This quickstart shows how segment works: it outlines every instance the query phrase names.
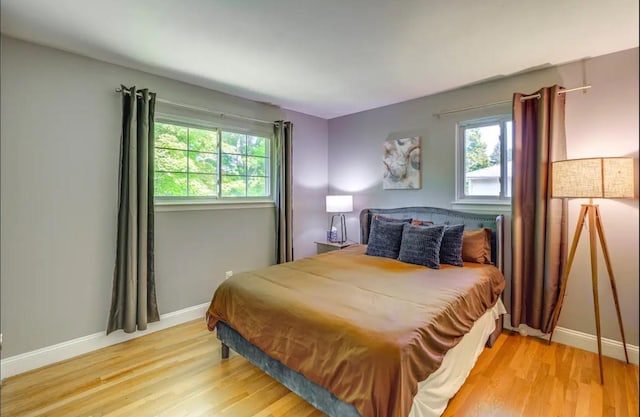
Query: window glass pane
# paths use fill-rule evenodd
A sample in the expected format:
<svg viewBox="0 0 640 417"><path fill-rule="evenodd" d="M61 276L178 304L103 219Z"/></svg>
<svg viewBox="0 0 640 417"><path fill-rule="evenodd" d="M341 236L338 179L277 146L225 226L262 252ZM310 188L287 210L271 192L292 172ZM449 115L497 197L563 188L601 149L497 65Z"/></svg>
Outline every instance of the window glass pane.
<svg viewBox="0 0 640 417"><path fill-rule="evenodd" d="M155 150L155 171L187 172L187 152L178 150L157 148Z"/></svg>
<svg viewBox="0 0 640 417"><path fill-rule="evenodd" d="M189 172L205 173L209 173L214 174L217 172L217 155L213 153L189 152Z"/></svg>
<svg viewBox="0 0 640 417"><path fill-rule="evenodd" d="M223 197L241 197L246 196L246 177L242 176L222 176L221 192Z"/></svg>
<svg viewBox="0 0 640 417"><path fill-rule="evenodd" d="M267 170L267 163L268 159L259 157L247 157L247 175L258 176L266 176Z"/></svg>
<svg viewBox="0 0 640 417"><path fill-rule="evenodd" d="M235 133L222 131L222 153L242 154L246 154L246 135L242 134Z"/></svg>
<svg viewBox="0 0 640 417"><path fill-rule="evenodd" d="M511 198L512 182L512 170L513 148L513 128L512 121L508 121L506 124L506 149L507 153L506 157L507 163L507 179L506 196Z"/></svg>
<svg viewBox="0 0 640 417"><path fill-rule="evenodd" d="M234 175L246 175L246 156L227 154L222 154L222 160L221 169L223 174Z"/></svg>
<svg viewBox="0 0 640 417"><path fill-rule="evenodd" d="M255 156L268 156L268 139L260 137L252 136L247 136L247 154Z"/></svg>
<svg viewBox="0 0 640 417"><path fill-rule="evenodd" d="M189 149L192 150L204 152L217 152L217 141L218 139L216 131L207 130L190 128L189 131Z"/></svg>
<svg viewBox="0 0 640 417"><path fill-rule="evenodd" d="M266 177L248 177L248 181L247 194L249 196L255 197L264 196L268 196L267 181Z"/></svg>
<svg viewBox="0 0 640 417"><path fill-rule="evenodd" d="M178 149L187 149L188 139L187 128L185 127L161 123L155 123L154 128L155 146L160 147Z"/></svg>
<svg viewBox="0 0 640 417"><path fill-rule="evenodd" d="M464 165L465 169L464 176L465 195L470 196L500 196L500 179L501 175L500 154L500 124L485 126L464 129L464 143L465 161Z"/></svg>
<svg viewBox="0 0 640 417"><path fill-rule="evenodd" d="M156 172L154 179L154 190L155 196L187 196L187 175L186 173Z"/></svg>
<svg viewBox="0 0 640 417"><path fill-rule="evenodd" d="M155 151L154 165L155 175L154 190L157 197L264 197L270 194L270 169L271 138L221 131L215 128L193 128L165 123L154 123Z"/></svg>
<svg viewBox="0 0 640 417"><path fill-rule="evenodd" d="M213 197L217 196L216 187L216 176L209 174L190 174L188 183L189 191L189 195L194 196L211 196Z"/></svg>

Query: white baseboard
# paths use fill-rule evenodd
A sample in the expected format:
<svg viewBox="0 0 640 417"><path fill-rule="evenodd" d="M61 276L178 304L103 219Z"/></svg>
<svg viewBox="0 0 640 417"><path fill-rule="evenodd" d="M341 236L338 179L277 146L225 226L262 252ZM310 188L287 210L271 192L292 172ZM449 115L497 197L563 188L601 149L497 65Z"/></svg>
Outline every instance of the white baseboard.
<svg viewBox="0 0 640 417"><path fill-rule="evenodd" d="M209 303L205 303L169 313L160 316L160 321L148 324L147 330L130 333L125 333L120 330L107 336L105 331L78 338L0 360L0 374L3 379L15 375L86 353L142 336L199 318L204 319Z"/></svg>
<svg viewBox="0 0 640 417"><path fill-rule="evenodd" d="M115 332L107 336L105 332L100 332L4 359L0 360L0 374L3 379L15 375L115 344L119 343L174 326L189 321L204 317L209 303L205 303L162 315L159 322L149 324L147 330L128 334L121 331ZM597 340L595 335L585 333L560 327L555 328L553 341L591 352L597 353ZM602 355L623 361L625 360L623 347L621 342L609 339L602 338ZM504 328L515 331L519 331L523 334L548 339L549 336L523 325L521 329L511 328L509 314L504 316ZM630 363L639 364L639 347L627 344L627 349Z"/></svg>
<svg viewBox="0 0 640 417"><path fill-rule="evenodd" d="M554 331L553 336L553 341L587 351L597 353L597 337L594 335L557 326ZM625 361L624 349L622 342L605 338L601 338L603 356L611 357L618 360ZM533 336L548 340L549 335L523 325L518 328L514 328L509 325L510 321L510 314L505 314L503 320L503 327L506 329L516 331L525 336ZM627 351L630 363L637 365L639 364L639 346L627 344Z"/></svg>

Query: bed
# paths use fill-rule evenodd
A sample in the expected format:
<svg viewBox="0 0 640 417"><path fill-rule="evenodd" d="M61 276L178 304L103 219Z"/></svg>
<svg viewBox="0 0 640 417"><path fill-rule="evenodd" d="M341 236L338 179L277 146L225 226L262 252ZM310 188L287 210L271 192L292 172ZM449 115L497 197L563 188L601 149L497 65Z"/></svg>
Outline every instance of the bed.
<svg viewBox="0 0 640 417"><path fill-rule="evenodd" d="M365 209L360 213L361 243L347 248L235 275L217 288L207 313L207 323L221 341L223 358L227 358L231 348L327 415L334 417L418 417L439 416L466 378L485 345L491 346L502 329L502 315L505 311L500 298L504 288L503 263L503 219L501 215L475 214L431 207L407 207L394 209ZM470 236L484 236L483 255L487 261L464 262L462 266L441 264L435 269L386 257L368 254L379 241L381 223L392 228L395 222L412 224L411 229L434 229L431 224L460 229L462 224Z"/></svg>

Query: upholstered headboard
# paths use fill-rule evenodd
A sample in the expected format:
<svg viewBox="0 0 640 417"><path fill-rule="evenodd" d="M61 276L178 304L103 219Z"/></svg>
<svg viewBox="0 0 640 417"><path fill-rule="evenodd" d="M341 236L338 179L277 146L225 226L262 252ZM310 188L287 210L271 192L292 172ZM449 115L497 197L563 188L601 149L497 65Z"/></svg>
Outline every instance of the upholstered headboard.
<svg viewBox="0 0 640 417"><path fill-rule="evenodd" d="M490 228L492 232L491 246L493 263L504 273L504 266L503 256L504 248L504 216L500 215L471 213L433 207L401 207L403 208L380 209L373 208L363 209L360 214L360 242L364 244L368 242L371 221L374 215L378 214L383 216L401 219L407 218L411 218L415 220L427 220L437 224L464 224L466 229Z"/></svg>

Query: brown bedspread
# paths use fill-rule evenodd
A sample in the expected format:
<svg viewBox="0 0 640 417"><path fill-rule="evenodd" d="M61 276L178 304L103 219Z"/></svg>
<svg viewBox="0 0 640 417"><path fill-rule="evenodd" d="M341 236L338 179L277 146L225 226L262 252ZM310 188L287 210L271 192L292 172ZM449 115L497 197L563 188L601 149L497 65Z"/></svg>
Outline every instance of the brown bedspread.
<svg viewBox="0 0 640 417"><path fill-rule="evenodd" d="M441 264L440 271L385 258L364 255L365 246L357 245L345 249L236 275L222 283L215 293L207 313L208 327L213 330L218 319L230 325L249 341L274 358L327 389L346 403L353 404L363 417L408 417L418 384L439 367L447 350L453 347L479 317L495 304L505 286L504 278L498 269L490 265L467 263L461 268Z"/></svg>

